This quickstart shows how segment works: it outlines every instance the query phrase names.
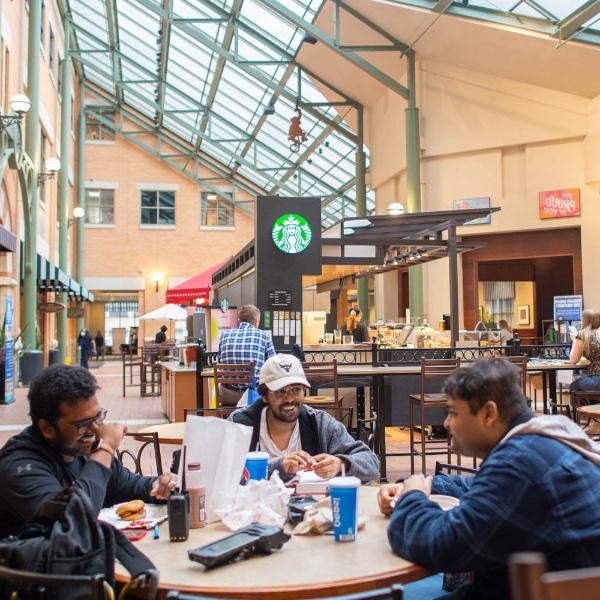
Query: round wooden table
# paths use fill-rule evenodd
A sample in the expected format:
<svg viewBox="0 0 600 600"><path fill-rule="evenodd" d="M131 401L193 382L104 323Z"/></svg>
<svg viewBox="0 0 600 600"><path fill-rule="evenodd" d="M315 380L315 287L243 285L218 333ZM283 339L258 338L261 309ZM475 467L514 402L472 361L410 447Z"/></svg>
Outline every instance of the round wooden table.
<svg viewBox="0 0 600 600"><path fill-rule="evenodd" d="M600 420L600 402L599 404L589 405L577 407L577 414L581 417L583 417L597 421Z"/></svg>
<svg viewBox="0 0 600 600"><path fill-rule="evenodd" d="M380 515L376 498L378 487L363 486L360 491L359 511L370 518L364 529L359 532L355 542L337 543L331 535L293 536L281 549L268 556L255 555L248 559L207 571L203 566L188 559L187 550L209 543L232 533L219 522L200 529L192 529L186 542L169 542L167 522L161 524L159 540L153 540L151 533L136 543L160 571L161 598L170 590L211 595L223 598L272 599L276 598L297 599L346 594L416 580L429 575L425 569L393 554L388 544L386 532L389 520ZM123 582L129 579L122 566L117 563L117 580Z"/></svg>
<svg viewBox="0 0 600 600"><path fill-rule="evenodd" d="M161 444L174 444L181 445L183 441L185 428L185 422L175 422L173 423L168 423L153 425L140 429L138 433L150 433L157 432Z"/></svg>

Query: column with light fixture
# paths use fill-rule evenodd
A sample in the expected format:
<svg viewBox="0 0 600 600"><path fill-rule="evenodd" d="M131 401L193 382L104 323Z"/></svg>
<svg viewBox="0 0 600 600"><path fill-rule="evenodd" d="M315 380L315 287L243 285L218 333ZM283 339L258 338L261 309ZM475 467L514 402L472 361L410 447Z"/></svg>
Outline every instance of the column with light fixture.
<svg viewBox="0 0 600 600"><path fill-rule="evenodd" d="M85 186L85 156L86 126L85 103L85 86L81 80L79 92L80 103L79 120L78 145L78 170L77 181L78 207L80 208L82 215L85 214L86 205ZM77 229L76 254L76 278L79 283L83 285L84 279L84 222L80 219ZM79 332L84 326L84 316L78 317L77 331Z"/></svg>
<svg viewBox="0 0 600 600"><path fill-rule="evenodd" d="M356 195L356 217L367 217L366 202L366 157L364 151L364 110L362 104L357 104L356 108L357 114L357 143L355 159ZM360 277L357 282L357 288L358 304L363 317L363 323L369 323L368 289L369 281L367 277Z"/></svg>
<svg viewBox="0 0 600 600"><path fill-rule="evenodd" d="M27 190L27 197L23 197L24 233L24 255L22 259L24 263L23 292L23 338L22 377L25 384L41 368L42 362L36 347L37 305L37 228L38 198L39 190L36 179L40 168L39 162L40 152L40 56L42 0L30 0L29 4L27 86L30 102L30 109L27 114L26 123L26 140L25 149L33 164L34 179Z"/></svg>
<svg viewBox="0 0 600 600"><path fill-rule="evenodd" d="M408 106L405 111L406 147L407 175L407 203L408 213L421 212L420 175L420 146L419 113L416 103L416 78L415 51L411 48L406 51L407 62L408 94ZM423 274L421 265L415 265L408 270L409 281L409 303L412 316L423 319Z"/></svg>
<svg viewBox="0 0 600 600"><path fill-rule="evenodd" d="M63 19L65 41L63 58L61 66L62 72L61 108L61 159L64 166L58 178L57 216L59 227L59 267L63 272L68 273L68 232L69 184L68 175L70 159L71 92L72 84L70 69L69 50L70 24L68 20ZM58 338L60 362L64 364L67 356L67 311L68 295L66 290L59 293L59 301L65 308L58 313Z"/></svg>

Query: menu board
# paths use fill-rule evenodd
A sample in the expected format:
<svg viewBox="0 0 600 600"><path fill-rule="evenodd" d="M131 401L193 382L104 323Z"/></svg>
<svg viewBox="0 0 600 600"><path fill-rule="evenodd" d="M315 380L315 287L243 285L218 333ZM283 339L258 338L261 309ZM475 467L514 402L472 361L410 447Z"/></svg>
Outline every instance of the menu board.
<svg viewBox="0 0 600 600"><path fill-rule="evenodd" d="M292 292L288 290L272 290L268 292L268 307L275 309L287 309L289 310L292 306Z"/></svg>

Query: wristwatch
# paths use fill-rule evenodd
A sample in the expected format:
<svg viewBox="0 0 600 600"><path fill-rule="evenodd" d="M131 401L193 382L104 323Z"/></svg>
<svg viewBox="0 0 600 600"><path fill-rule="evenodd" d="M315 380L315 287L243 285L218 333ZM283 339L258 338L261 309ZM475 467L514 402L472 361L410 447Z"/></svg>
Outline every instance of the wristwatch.
<svg viewBox="0 0 600 600"><path fill-rule="evenodd" d="M108 453L114 458L115 453L115 449L102 438L100 438L96 443L91 452L92 453L99 451L104 451Z"/></svg>

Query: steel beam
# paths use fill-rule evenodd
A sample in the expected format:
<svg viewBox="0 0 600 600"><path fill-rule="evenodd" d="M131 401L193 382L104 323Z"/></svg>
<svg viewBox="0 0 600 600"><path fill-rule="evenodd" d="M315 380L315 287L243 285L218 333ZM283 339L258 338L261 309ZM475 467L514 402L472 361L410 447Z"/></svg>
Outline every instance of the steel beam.
<svg viewBox="0 0 600 600"><path fill-rule="evenodd" d="M123 94L121 86L116 83L122 81L122 71L121 58L119 52L120 48L119 41L119 31L117 17L117 11L116 0L105 0L105 5L107 20L107 26L110 50L113 67L113 76L115 87L116 98L119 103L123 103Z"/></svg>
<svg viewBox="0 0 600 600"><path fill-rule="evenodd" d="M366 157L364 151L364 110L361 104L357 109L357 131L358 141L355 158L356 182L355 197L356 195L356 217L367 217L366 202ZM361 278L357 283L357 292L359 307L363 317L363 323L369 322L368 283L368 278Z"/></svg>
<svg viewBox="0 0 600 600"><path fill-rule="evenodd" d="M295 104L296 98L294 94L282 87L265 73L249 65L237 63L235 56L231 51L227 51L218 44L208 35L184 22L178 22L172 24L192 38L206 46L216 53L237 66L241 70L249 74L263 85L278 92L283 97ZM333 120L314 108L307 106L306 110L320 121L331 126L353 143L356 143L356 136L351 132L335 124ZM158 16L162 16L164 12L161 7L151 0L138 0L136 1Z"/></svg>
<svg viewBox="0 0 600 600"><path fill-rule="evenodd" d="M557 23L557 29L553 36L563 40L573 36L579 28L583 27L585 23L596 16L600 13L600 0L589 0Z"/></svg>
<svg viewBox="0 0 600 600"><path fill-rule="evenodd" d="M167 80L167 74L169 54L171 23L172 7L172 0L162 0L163 9L168 14L161 19L161 26L160 59L158 71L157 91L158 103L158 112L156 122L157 126L162 126L166 93L166 88L165 83Z"/></svg>
<svg viewBox="0 0 600 600"><path fill-rule="evenodd" d="M402 97L407 99L409 94L408 89L379 69L375 67L362 57L352 52L341 50L335 39L323 32L313 24L301 18L292 10L276 0L256 0L261 4L268 8L312 36L338 54Z"/></svg>
<svg viewBox="0 0 600 600"><path fill-rule="evenodd" d="M213 77L207 97L206 104L198 130L199 133L204 133L208 124L209 119L217 92L218 92L221 79L226 63L225 57L219 56ZM236 33L236 29L235 25L242 7L243 0L234 0L230 10L230 15L223 40L222 45L225 50L230 50L231 44ZM196 143L195 150L200 151L203 137L198 136Z"/></svg>

